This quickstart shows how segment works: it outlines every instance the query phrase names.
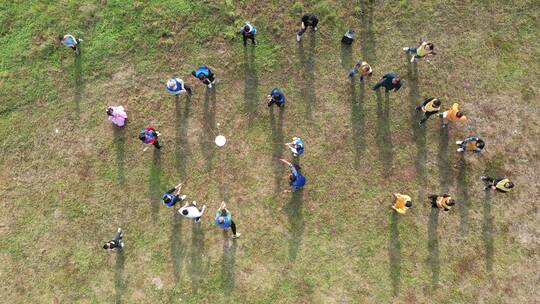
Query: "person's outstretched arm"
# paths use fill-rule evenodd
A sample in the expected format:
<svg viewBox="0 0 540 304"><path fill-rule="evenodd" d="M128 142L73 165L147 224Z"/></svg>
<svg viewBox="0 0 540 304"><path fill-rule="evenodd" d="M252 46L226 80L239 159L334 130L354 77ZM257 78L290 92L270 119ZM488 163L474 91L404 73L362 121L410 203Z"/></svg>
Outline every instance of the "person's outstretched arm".
<svg viewBox="0 0 540 304"><path fill-rule="evenodd" d="M281 161L287 165L290 166L292 166L292 164L286 160L284 159L280 159L280 161Z"/></svg>

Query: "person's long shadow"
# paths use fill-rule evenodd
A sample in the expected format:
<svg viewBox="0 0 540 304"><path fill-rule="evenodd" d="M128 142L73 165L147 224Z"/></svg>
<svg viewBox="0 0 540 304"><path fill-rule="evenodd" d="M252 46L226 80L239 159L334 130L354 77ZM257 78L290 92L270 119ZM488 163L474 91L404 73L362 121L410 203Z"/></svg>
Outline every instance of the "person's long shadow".
<svg viewBox="0 0 540 304"><path fill-rule="evenodd" d="M192 290L196 294L201 284L202 278L206 271L206 267L203 263L203 258L205 254L204 231L200 223L196 224L194 223L192 227L192 239L190 257L190 261L188 269L188 273L191 280Z"/></svg>
<svg viewBox="0 0 540 304"><path fill-rule="evenodd" d="M256 66L254 61L255 57L255 46L244 48L244 72L245 76L244 87L244 111L248 117L248 125L251 126L255 117L258 100L257 91L258 93L258 79Z"/></svg>
<svg viewBox="0 0 540 304"><path fill-rule="evenodd" d="M84 83L82 73L82 54L78 53L80 54L74 56L74 70L75 90L74 99L75 109L77 117L78 118L80 114L80 104L82 97L84 89Z"/></svg>
<svg viewBox="0 0 540 304"><path fill-rule="evenodd" d="M439 244L438 233L438 227L439 209L431 207L431 211L429 219L428 228L428 244L429 258L428 258L431 268L432 273L431 280L431 285L432 289L436 289L438 285L439 281L440 267Z"/></svg>
<svg viewBox="0 0 540 304"><path fill-rule="evenodd" d="M425 125L420 125L419 122L422 115L422 111L416 111L415 109L420 102L420 97L418 83L418 73L416 63L411 63L408 59L408 55L405 56L408 64L407 72L407 78L409 82L409 105L411 112L411 127L417 150L415 162L416 178L419 187L418 198L424 198L426 195L425 187L427 183L427 178L425 166L427 160L426 141L426 129Z"/></svg>
<svg viewBox="0 0 540 304"><path fill-rule="evenodd" d="M352 46L344 43L341 43L341 63L344 70L349 72L352 68Z"/></svg>
<svg viewBox="0 0 540 304"><path fill-rule="evenodd" d="M458 172L456 177L457 181L457 189L458 193L460 215L461 219L460 228L462 234L465 235L468 233L469 215L469 200L468 189L467 170L468 168L465 157L465 153L461 153L459 158L458 165Z"/></svg>
<svg viewBox="0 0 540 304"><path fill-rule="evenodd" d="M115 303L119 304L122 303L122 298L126 288L126 285L124 281L124 272L125 256L123 250L118 250L116 256L116 260L114 280L115 290Z"/></svg>
<svg viewBox="0 0 540 304"><path fill-rule="evenodd" d="M303 209L303 189L297 189L296 192L291 193L291 197L289 202L285 208L289 219L291 234L288 249L288 253L289 261L295 261L297 256L300 244L303 237L304 229L304 221L302 207Z"/></svg>
<svg viewBox="0 0 540 304"><path fill-rule="evenodd" d="M401 273L401 244L399 239L398 216L397 212L393 211L391 213L390 237L389 242L389 246L390 272L390 277L392 284L393 295L396 296L399 294L399 285Z"/></svg>
<svg viewBox="0 0 540 304"><path fill-rule="evenodd" d="M185 96L184 108L182 112L180 101L180 97L176 95L175 112L176 115L175 130L176 131L175 138L176 145L175 150L175 155L176 167L178 171L180 178L184 179L186 176L186 168L188 159L190 155L189 144L188 140L189 118L190 109L191 103L191 99L189 95Z"/></svg>
<svg viewBox="0 0 540 304"><path fill-rule="evenodd" d="M493 219L491 213L491 188L485 191L483 207L483 228L482 226L483 233L483 237L485 245L486 269L489 272L491 272L493 268L494 244L493 236L494 232L493 225Z"/></svg>
<svg viewBox="0 0 540 304"><path fill-rule="evenodd" d="M176 283L179 283L184 257L184 247L182 244L182 235L181 231L183 222L181 216L177 215L176 209L172 208L173 210L172 228L171 230L170 245L171 257L173 268L173 273Z"/></svg>
<svg viewBox="0 0 540 304"><path fill-rule="evenodd" d="M304 47L302 43L299 43L298 47L298 51L301 64L301 68L304 74L303 84L301 92L303 99L305 110L305 117L311 122L312 116L313 108L316 102L316 98L314 86L314 55L316 44L315 33L310 33L309 38L309 46L304 51Z"/></svg>
<svg viewBox="0 0 540 304"><path fill-rule="evenodd" d="M222 271L223 288L224 294L227 302L230 302L230 297L233 290L235 286L235 263L237 244L236 239L231 241L229 237L227 232L223 229L223 247L222 266L221 273Z"/></svg>
<svg viewBox="0 0 540 304"><path fill-rule="evenodd" d="M392 167L393 161L393 147L392 143L390 126L389 109L389 93L387 92L385 93L384 104L382 98L380 91L376 91L377 103L377 128L376 132L377 136L377 142L379 150L379 155L383 170L383 177L388 178L391 174Z"/></svg>
<svg viewBox="0 0 540 304"><path fill-rule="evenodd" d="M209 173L212 169L213 165L213 161L216 151L215 146L211 144L215 136L217 136L216 131L216 89L215 87L212 89L207 89L205 95L203 110L203 119L202 123L203 129L200 142L202 152L206 160L206 168Z"/></svg>
<svg viewBox="0 0 540 304"><path fill-rule="evenodd" d="M270 123L271 121L273 147L272 160L274 170L275 182L275 192L277 195L280 191L280 184L282 183L284 171L284 165L278 160L283 158L284 141L283 130L283 117L284 113L283 108L278 108L278 116L277 120L274 111L274 107L270 107Z"/></svg>
<svg viewBox="0 0 540 304"><path fill-rule="evenodd" d="M452 172L450 166L448 154L448 147L449 139L448 128L441 127L439 134L439 141L438 162L438 166L439 178L441 190L446 194L449 190L449 186L453 177L452 176Z"/></svg>
<svg viewBox="0 0 540 304"><path fill-rule="evenodd" d="M123 185L125 181L125 132L124 128L119 128L115 126L112 126L114 130L114 138L116 149L117 176L118 182Z"/></svg>
<svg viewBox="0 0 540 304"><path fill-rule="evenodd" d="M152 164L150 170L149 187L151 211L153 221L156 222L159 210L161 193L160 194L161 178L161 154L159 150L152 146L153 152L153 157Z"/></svg>
<svg viewBox="0 0 540 304"><path fill-rule="evenodd" d="M361 26L360 37L360 46L361 50L362 60L366 61L371 64L375 61L376 57L376 45L374 37L373 26L373 14L374 0L360 0L360 7L361 8L360 15Z"/></svg>
<svg viewBox="0 0 540 304"><path fill-rule="evenodd" d="M360 167L360 162L363 156L365 148L365 144L364 127L365 126L364 109L365 81L360 83L360 88L358 96L356 93L356 85L354 80L351 80L350 90L351 94L350 101L351 99L351 120L353 140L355 153L355 157L354 164L357 169Z"/></svg>

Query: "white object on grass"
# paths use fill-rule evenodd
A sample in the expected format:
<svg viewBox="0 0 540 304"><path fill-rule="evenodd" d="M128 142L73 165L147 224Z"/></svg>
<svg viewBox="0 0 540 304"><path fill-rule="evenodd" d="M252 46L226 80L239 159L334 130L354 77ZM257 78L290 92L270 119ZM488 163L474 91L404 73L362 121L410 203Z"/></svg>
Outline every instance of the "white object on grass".
<svg viewBox="0 0 540 304"><path fill-rule="evenodd" d="M226 142L226 138L222 135L217 135L219 136L216 136L215 140L215 144L220 147L224 146Z"/></svg>
<svg viewBox="0 0 540 304"><path fill-rule="evenodd" d="M59 133L59 130L57 129L55 129L55 133Z"/></svg>

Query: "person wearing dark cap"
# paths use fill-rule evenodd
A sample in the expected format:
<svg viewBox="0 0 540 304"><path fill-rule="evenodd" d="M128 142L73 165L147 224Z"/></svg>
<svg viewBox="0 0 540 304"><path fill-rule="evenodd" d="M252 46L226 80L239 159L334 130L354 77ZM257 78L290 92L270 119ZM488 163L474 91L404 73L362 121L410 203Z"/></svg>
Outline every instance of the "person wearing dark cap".
<svg viewBox="0 0 540 304"><path fill-rule="evenodd" d="M441 102L439 99L435 98L428 98L419 106L415 108L416 112L421 110L424 114L424 116L421 120L419 124L423 124L424 123L428 120L430 116L437 114L439 111L441 106Z"/></svg>
<svg viewBox="0 0 540 304"><path fill-rule="evenodd" d="M459 147L456 152L469 152L473 154L479 154L483 149L485 145L485 143L481 138L474 136L472 136L462 141L456 141L456 145L460 146Z"/></svg>
<svg viewBox="0 0 540 304"><path fill-rule="evenodd" d="M298 42L302 41L301 40L302 35L304 34L308 27L311 27L313 32L317 31L318 18L313 14L309 13L308 13L304 15L303 15L302 19L301 28L297 33L296 37Z"/></svg>
<svg viewBox="0 0 540 304"><path fill-rule="evenodd" d="M123 243L122 238L123 234L121 228L118 228L112 240L108 241L103 247L103 249L112 250L122 250L124 246L124 241Z"/></svg>
<svg viewBox="0 0 540 304"><path fill-rule="evenodd" d="M396 73L390 72L392 73L385 74L377 83L373 88L373 90L378 90L381 86L385 87L386 91L391 91L393 90L395 92L399 90L402 86L404 82L404 81L399 78Z"/></svg>
<svg viewBox="0 0 540 304"><path fill-rule="evenodd" d="M252 41L253 45L257 45L256 44L255 38L257 33L256 27L249 22L245 22L245 23L240 29L240 33L242 34L243 40L243 45L246 46L247 44L247 40L249 39Z"/></svg>
<svg viewBox="0 0 540 304"><path fill-rule="evenodd" d="M481 176L481 180L483 181L485 185L484 190L488 190L491 189L504 193L510 192L514 187L514 183L513 183L507 178L494 178L486 176Z"/></svg>
<svg viewBox="0 0 540 304"><path fill-rule="evenodd" d="M163 194L161 198L166 206L171 207L173 206L178 202L184 201L187 196L185 195L180 195L180 192L182 188L182 183L181 183L169 190L164 194Z"/></svg>
<svg viewBox="0 0 540 304"><path fill-rule="evenodd" d="M452 208L451 207L455 205L455 200L451 198L451 196L447 194L442 194L444 195L431 195L427 198L429 198L433 208L437 208L441 210L448 211Z"/></svg>
<svg viewBox="0 0 540 304"><path fill-rule="evenodd" d="M203 205L202 209L197 208L197 202L195 201L190 202L192 203L186 203L183 207L178 210L179 214L187 218L189 218L194 219L195 223L200 223L202 217L207 206Z"/></svg>
<svg viewBox="0 0 540 304"><path fill-rule="evenodd" d="M204 65L205 66L201 66L196 70L192 72L192 75L197 78L210 89L212 88L212 87L216 82L215 76L211 69L208 66Z"/></svg>
<svg viewBox="0 0 540 304"><path fill-rule="evenodd" d="M283 107L285 104L286 99L285 96L282 91L276 88L272 90L268 96L267 94L268 107L270 107L274 104L275 104L279 107Z"/></svg>
<svg viewBox="0 0 540 304"><path fill-rule="evenodd" d="M425 57L429 55L435 55L434 48L434 43L422 42L420 46L418 48L410 47L404 47L403 50L409 53L412 53L413 55L410 61L410 62L414 62L418 59Z"/></svg>

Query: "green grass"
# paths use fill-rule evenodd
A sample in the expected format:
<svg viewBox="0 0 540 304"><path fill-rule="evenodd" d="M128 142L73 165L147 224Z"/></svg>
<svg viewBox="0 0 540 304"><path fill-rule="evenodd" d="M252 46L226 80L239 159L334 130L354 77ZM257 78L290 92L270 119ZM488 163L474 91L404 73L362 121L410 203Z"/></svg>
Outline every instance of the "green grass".
<svg viewBox="0 0 540 304"><path fill-rule="evenodd" d="M533 198L539 195L534 179L539 162L538 90L540 45L539 5L531 0L503 1L263 1L65 1L55 2L3 2L0 6L0 193L3 202L0 220L0 275L2 296L10 303L406 303L534 303L538 264L538 211ZM419 129L413 107L429 96L441 97L444 108L458 101L470 119L467 124L451 126L447 136L440 131L435 118ZM279 144L298 134L307 141L306 153L300 161L309 183L301 195L285 195L287 169L276 160L291 155ZM210 208L199 228L159 203L160 194L181 180L189 197ZM238 241L228 238L210 221L221 200L227 200L242 236ZM469 156L463 162L454 152L453 141L476 133L488 142L483 155ZM479 175L507 175L518 185L512 194L483 194ZM406 81L402 91L378 98L369 87L387 71L395 71ZM434 42L438 56L411 66L400 48L415 45L424 37ZM144 152L136 136L139 129L151 123L163 133L163 153ZM214 96L204 94L205 89L188 76L200 63L212 66L220 80ZM308 31L300 49L294 38L302 12L315 11L322 19L315 40ZM174 73L196 87L192 100L173 99L164 89L166 79ZM362 58L374 66L374 79L353 88L346 77L350 66ZM426 195L448 190L458 201L458 206L444 215L431 212ZM104 114L105 106L124 104L131 119L123 131L113 130ZM393 191L411 194L415 206L404 216L395 216L388 207ZM289 101L283 113L267 110L263 98L273 87L283 88ZM236 30L247 19L258 28L258 45L245 51ZM120 256L100 249L119 225L125 231L126 250ZM57 34L71 33L84 39L81 56L76 60L71 51L56 42ZM357 39L350 51L339 46L340 35L350 27L356 30ZM228 137L226 147L216 150L212 140L217 131Z"/></svg>

